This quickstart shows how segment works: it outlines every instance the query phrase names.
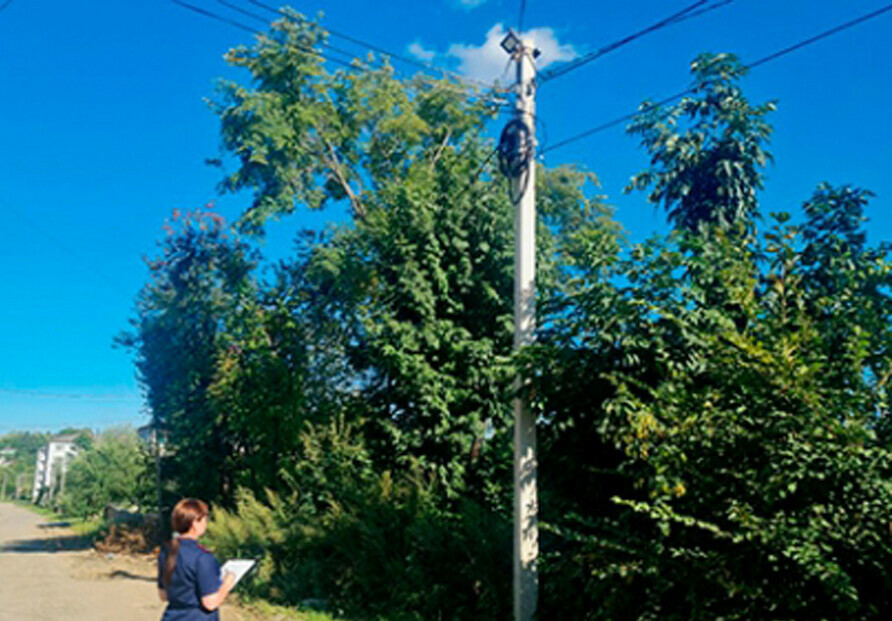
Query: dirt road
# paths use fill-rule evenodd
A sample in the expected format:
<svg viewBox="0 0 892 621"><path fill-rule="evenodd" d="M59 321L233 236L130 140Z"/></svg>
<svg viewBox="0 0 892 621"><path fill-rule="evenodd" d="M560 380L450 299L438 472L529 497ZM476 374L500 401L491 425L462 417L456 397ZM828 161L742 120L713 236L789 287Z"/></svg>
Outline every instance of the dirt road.
<svg viewBox="0 0 892 621"><path fill-rule="evenodd" d="M66 525L47 521L24 508L0 502L0 621L160 621L164 606L158 599L155 578L156 567L154 559L148 556L106 555L96 553L86 541L73 535ZM260 621L262 617L228 600L221 612L222 621Z"/></svg>
<svg viewBox="0 0 892 621"><path fill-rule="evenodd" d="M0 504L0 621L159 621L163 608L157 597L149 560L106 558L94 552L62 526L49 523L23 508L9 504Z"/></svg>

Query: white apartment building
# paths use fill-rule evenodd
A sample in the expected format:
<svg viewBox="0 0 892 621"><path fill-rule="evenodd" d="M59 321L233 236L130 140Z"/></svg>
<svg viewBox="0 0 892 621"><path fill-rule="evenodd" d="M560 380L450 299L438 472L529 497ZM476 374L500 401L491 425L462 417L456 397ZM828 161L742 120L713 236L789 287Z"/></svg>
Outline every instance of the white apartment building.
<svg viewBox="0 0 892 621"><path fill-rule="evenodd" d="M52 437L48 444L38 450L36 461L34 483L32 491L32 502L38 502L43 495L54 493L57 483L66 471L69 463L78 454L78 449L75 444L76 434Z"/></svg>

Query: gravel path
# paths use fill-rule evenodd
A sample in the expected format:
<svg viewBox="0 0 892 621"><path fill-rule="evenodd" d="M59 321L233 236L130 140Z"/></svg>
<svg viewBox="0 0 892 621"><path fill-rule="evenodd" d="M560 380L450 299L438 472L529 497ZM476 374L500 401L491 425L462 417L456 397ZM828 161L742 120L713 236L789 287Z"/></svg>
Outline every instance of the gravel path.
<svg viewBox="0 0 892 621"><path fill-rule="evenodd" d="M152 566L148 559L106 558L87 548L63 526L55 525L25 509L11 504L0 504L0 621L159 621L163 608L158 599L152 577Z"/></svg>

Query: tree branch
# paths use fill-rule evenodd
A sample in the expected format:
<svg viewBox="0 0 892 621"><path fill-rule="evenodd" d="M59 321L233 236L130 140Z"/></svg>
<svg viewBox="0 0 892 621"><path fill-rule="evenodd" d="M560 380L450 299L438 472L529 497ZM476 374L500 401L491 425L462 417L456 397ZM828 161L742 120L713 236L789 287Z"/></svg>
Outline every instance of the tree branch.
<svg viewBox="0 0 892 621"><path fill-rule="evenodd" d="M351 203L354 217L361 219L365 217L365 209L360 199L353 190L346 178L343 172L342 167L333 144L323 137L322 139L328 149L330 156L329 161L331 163L329 167L336 176L339 183L347 195Z"/></svg>
<svg viewBox="0 0 892 621"><path fill-rule="evenodd" d="M452 133L452 129L448 128L443 140L434 155L431 161L430 166L430 170L433 171L435 166L437 162L441 156L451 137Z"/></svg>

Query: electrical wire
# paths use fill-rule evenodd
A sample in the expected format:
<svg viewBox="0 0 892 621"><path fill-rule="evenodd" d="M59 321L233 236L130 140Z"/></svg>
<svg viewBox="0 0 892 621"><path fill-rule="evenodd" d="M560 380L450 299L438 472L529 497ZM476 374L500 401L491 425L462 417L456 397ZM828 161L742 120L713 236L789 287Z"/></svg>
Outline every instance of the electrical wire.
<svg viewBox="0 0 892 621"><path fill-rule="evenodd" d="M194 6L181 0L171 0L171 2L181 7L226 24L253 34L257 34L256 30L244 24L196 6Z"/></svg>
<svg viewBox="0 0 892 621"><path fill-rule="evenodd" d="M260 22L265 25L269 25L269 20L262 16L254 12L245 9L225 0L215 0L220 4ZM320 41L319 44L325 48L346 57L349 61L358 60L355 53L332 45L326 41ZM328 58L337 61L341 59ZM367 66L368 67L367 63L361 63Z"/></svg>
<svg viewBox="0 0 892 621"><path fill-rule="evenodd" d="M641 111L635 111L599 125L563 140L557 142L541 150L539 156L543 156L548 152L555 150L569 144L583 139L587 137L613 127L622 123L633 119L639 115ZM695 88L690 88L651 104L653 107L659 107L673 102L685 96L694 92Z"/></svg>
<svg viewBox="0 0 892 621"><path fill-rule="evenodd" d="M97 395L93 394L75 393L52 393L19 389L0 388L0 393L18 395L38 398L53 399L72 399L99 402L123 402L132 401L134 397L128 396Z"/></svg>
<svg viewBox="0 0 892 621"><path fill-rule="evenodd" d="M518 33L522 33L523 29L526 6L526 0L521 0L520 7L518 22Z"/></svg>
<svg viewBox="0 0 892 621"><path fill-rule="evenodd" d="M15 0L8 0L1 6L0 7L0 12L1 12L8 8L14 1Z"/></svg>
<svg viewBox="0 0 892 621"><path fill-rule="evenodd" d="M181 7L217 21L224 23L248 32L255 35L259 34L257 30L237 21L200 7L195 6L181 0L171 0L171 2ZM366 66L364 67L353 63L329 56L311 47L296 45L297 48L303 51L316 56L324 60L338 64L352 70L371 70ZM332 51L341 51L336 49Z"/></svg>
<svg viewBox="0 0 892 621"><path fill-rule="evenodd" d="M415 66L426 69L433 69L439 71L445 71L418 60L409 58L389 51L383 48L356 38L350 35L328 28L325 29L330 35L369 49L379 53ZM296 16L258 0L246 0L249 2L272 13L282 16L291 21L295 21L303 23L309 23L309 20Z"/></svg>
<svg viewBox="0 0 892 621"><path fill-rule="evenodd" d="M296 45L297 48L320 58L337 64L354 71L362 71L371 72L379 69L361 61L351 52L333 46L326 42L321 44L329 51L338 53L345 56L351 60L344 60L321 52L311 47ZM256 35L260 35L258 31L240 22L205 9L180 0L170 0L175 4L206 17L225 23ZM448 87L466 98L472 98L476 94L461 87L468 84L441 83L436 85L440 88ZM267 19L253 12L242 10L230 2L222 0L217 0L220 4L241 12L265 24L269 23ZM299 22L301 21L286 13L281 13L272 8L267 9L282 15L288 20ZM429 80L435 79L431 76L422 76ZM491 101L498 103L497 99L491 98ZM257 5L266 7L262 2ZM305 19L302 23L309 23ZM493 90L491 86L486 89ZM388 53L382 50L382 54ZM345 34L340 37L345 38ZM325 29L330 34L331 32Z"/></svg>
<svg viewBox="0 0 892 621"><path fill-rule="evenodd" d="M879 9L834 27L802 41L761 58L745 66L745 69L750 70L778 59L800 49L833 35L880 16L892 10L892 3ZM552 151L600 132L634 118L639 115L639 110L607 122L555 143L539 153L540 156ZM658 107L666 105L696 91L693 87L692 87L650 105Z"/></svg>
<svg viewBox="0 0 892 621"><path fill-rule="evenodd" d="M586 55L576 60L560 66L554 69L541 72L538 77L538 81L542 83L552 80L591 62L632 42L642 37L667 27L693 18L731 3L734 0L720 0L704 7L711 0L698 0L684 9L669 16L642 30L636 32Z"/></svg>
<svg viewBox="0 0 892 621"><path fill-rule="evenodd" d="M712 5L696 11L689 13L678 19L675 23L678 23L692 19L700 16L732 3L735 0L722 0Z"/></svg>
<svg viewBox="0 0 892 621"><path fill-rule="evenodd" d="M854 26L870 20L892 10L892 3L872 12L830 29L812 37L764 57L748 65L749 69L765 64L799 49L845 30Z"/></svg>
<svg viewBox="0 0 892 621"><path fill-rule="evenodd" d="M419 68L437 72L450 77L466 85L472 85L492 90L492 85L468 78L454 71L443 68L393 52L374 44L327 27L325 29L330 35L371 50L399 61ZM306 23L310 21L277 8L259 0L246 0L250 3L270 12L284 17L292 21Z"/></svg>

